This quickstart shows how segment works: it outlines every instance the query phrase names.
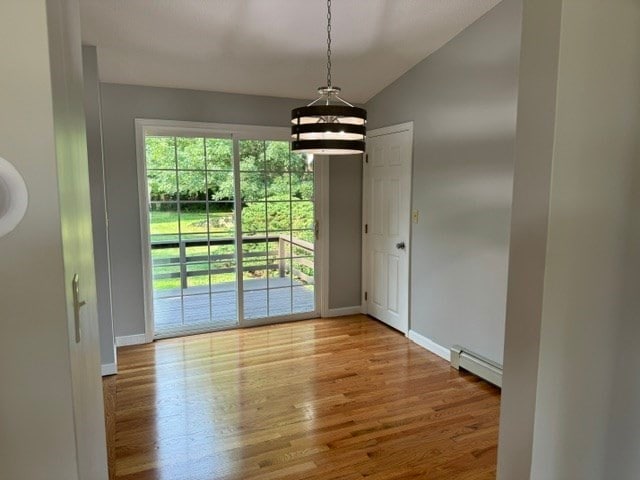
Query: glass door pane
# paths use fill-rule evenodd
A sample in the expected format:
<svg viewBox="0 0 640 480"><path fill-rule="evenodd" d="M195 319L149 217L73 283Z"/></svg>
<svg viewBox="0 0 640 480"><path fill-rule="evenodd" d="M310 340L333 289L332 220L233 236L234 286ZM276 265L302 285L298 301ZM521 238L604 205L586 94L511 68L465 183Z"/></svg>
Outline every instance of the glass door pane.
<svg viewBox="0 0 640 480"><path fill-rule="evenodd" d="M242 198L241 235L243 245L242 252L243 275L242 280L244 320L250 320L288 316L315 311L314 236L314 182L312 165L302 156L290 152L290 143L285 141L240 140L238 144L239 152L240 190Z"/></svg>
<svg viewBox="0 0 640 480"><path fill-rule="evenodd" d="M147 174L149 231L155 331L159 336L236 327L243 320L276 319L314 313L316 309L315 275L314 184L313 165L304 156L291 153L289 141L237 140L204 136L145 135L145 158ZM235 220L241 209L241 224Z"/></svg>
<svg viewBox="0 0 640 480"><path fill-rule="evenodd" d="M154 318L156 334L169 334L192 330L227 328L238 325L237 302L237 255L235 243L236 230L234 204L233 144L231 138L178 137L173 136L145 136L145 152L149 198L149 224L153 286Z"/></svg>

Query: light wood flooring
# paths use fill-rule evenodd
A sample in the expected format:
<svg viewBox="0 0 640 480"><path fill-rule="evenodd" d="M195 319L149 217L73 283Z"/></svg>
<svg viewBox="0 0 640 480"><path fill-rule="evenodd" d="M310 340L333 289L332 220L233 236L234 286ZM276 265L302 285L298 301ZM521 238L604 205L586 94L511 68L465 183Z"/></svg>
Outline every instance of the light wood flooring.
<svg viewBox="0 0 640 480"><path fill-rule="evenodd" d="M416 479L478 480L495 479L500 390L470 375L451 369L448 363L409 341L401 334L368 317L360 316L306 321L163 340L147 345L119 348L119 375L104 379L111 478L119 480L267 480L271 479L310 480L373 480Z"/></svg>

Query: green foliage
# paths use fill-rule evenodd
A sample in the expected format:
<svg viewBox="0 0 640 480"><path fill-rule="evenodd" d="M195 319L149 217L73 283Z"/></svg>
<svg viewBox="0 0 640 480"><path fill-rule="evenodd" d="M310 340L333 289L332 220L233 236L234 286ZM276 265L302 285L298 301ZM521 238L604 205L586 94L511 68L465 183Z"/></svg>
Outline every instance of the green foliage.
<svg viewBox="0 0 640 480"><path fill-rule="evenodd" d="M176 201L179 193L179 200L231 202L234 196L233 161L233 145L231 139L147 136L146 141L146 155L149 192L152 201ZM242 194L243 202L291 194L295 199L310 200L313 192L313 177L301 155L290 153L288 141L266 141L244 140L239 142ZM227 202L224 208L220 207L220 211L231 211L232 205Z"/></svg>
<svg viewBox="0 0 640 480"><path fill-rule="evenodd" d="M175 240L186 234L191 238L234 237L234 198L233 143L231 139L149 136L145 141L148 183L151 203L151 231L154 241ZM313 203L313 173L302 155L291 153L288 141L268 141L240 140L239 146L242 206L242 231L245 236L284 233L293 230L305 230L293 233L296 237L313 241L314 208ZM251 257L250 262L261 265L268 263L264 243L248 243L242 246L245 252L264 252L264 256ZM179 279L156 279L153 286L158 289L179 288ZM235 253L235 245L211 246L210 255L226 255ZM207 247L188 247L187 256L207 255ZM175 258L176 252L165 250L154 250L154 258ZM189 277L189 285L208 284L209 276ZM211 268L233 268L235 260L231 259ZM232 281L236 274L222 274L221 278L210 281ZM208 270L208 264L187 267ZM177 266L157 267L169 270ZM250 276L263 275L259 270ZM300 266L307 274L308 267ZM178 202L181 210L178 216Z"/></svg>
<svg viewBox="0 0 640 480"><path fill-rule="evenodd" d="M228 139L177 137L158 137L148 136L146 140L146 155L148 182L151 201L166 201L177 200L179 191L181 200L229 200L233 198L232 142Z"/></svg>
<svg viewBox="0 0 640 480"><path fill-rule="evenodd" d="M251 203L244 207L242 213L242 222L243 232L251 234L258 232L267 230L271 232L293 230L313 229L314 215L313 204L309 202L295 201L289 202L288 197L282 196L271 196L266 203L258 202Z"/></svg>

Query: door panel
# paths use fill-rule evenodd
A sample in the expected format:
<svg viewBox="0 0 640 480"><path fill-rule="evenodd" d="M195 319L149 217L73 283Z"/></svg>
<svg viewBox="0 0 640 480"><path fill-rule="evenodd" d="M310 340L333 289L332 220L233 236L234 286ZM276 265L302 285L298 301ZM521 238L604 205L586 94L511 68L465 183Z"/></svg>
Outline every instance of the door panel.
<svg viewBox="0 0 640 480"><path fill-rule="evenodd" d="M398 179L391 179L387 181L388 191L386 197L388 212L388 216L387 235L392 236L396 236L400 235L400 224L402 213L400 210L400 188Z"/></svg>
<svg viewBox="0 0 640 480"><path fill-rule="evenodd" d="M244 317L248 324L266 319L316 312L315 285L315 237L314 172L312 163L300 162L300 155L291 153L288 141L238 140L238 147L242 205L240 233L244 247L241 261L243 266L242 286Z"/></svg>
<svg viewBox="0 0 640 480"><path fill-rule="evenodd" d="M373 295L372 300L374 305L379 309L384 310L387 304L386 297L387 272L386 271L386 253L381 251L375 251L373 254Z"/></svg>
<svg viewBox="0 0 640 480"><path fill-rule="evenodd" d="M388 166L402 166L403 162L402 153L403 149L401 145L396 144L394 145L390 145L388 149Z"/></svg>
<svg viewBox="0 0 640 480"><path fill-rule="evenodd" d="M236 286L236 251L234 201L235 200L232 138L159 135L146 135L145 140L145 154L147 182L151 255L155 331L160 335L192 330L225 328L238 325Z"/></svg>
<svg viewBox="0 0 640 480"><path fill-rule="evenodd" d="M373 205L371 219L371 233L374 235L382 235L384 228L384 181L379 179L373 179L373 189L372 193Z"/></svg>
<svg viewBox="0 0 640 480"><path fill-rule="evenodd" d="M365 243L366 290L372 294L367 301L367 309L370 314L402 332L408 332L409 253L410 231L411 148L412 136L410 129L398 132L379 135L372 134L368 140L368 161L365 165L364 181L365 185L365 221L369 227Z"/></svg>
<svg viewBox="0 0 640 480"><path fill-rule="evenodd" d="M92 224L90 204L89 179L85 121L82 96L83 88L79 22L75 21L76 13L71 5L51 1L48 6L53 113L58 180L59 202L64 268L64 288L66 293L70 369L72 386L78 480L107 479L107 466L99 339ZM49 427L42 422L43 430Z"/></svg>
<svg viewBox="0 0 640 480"><path fill-rule="evenodd" d="M399 314L399 297L400 295L399 288L402 281L400 277L400 257L393 255L389 255L388 258L388 309L390 313Z"/></svg>

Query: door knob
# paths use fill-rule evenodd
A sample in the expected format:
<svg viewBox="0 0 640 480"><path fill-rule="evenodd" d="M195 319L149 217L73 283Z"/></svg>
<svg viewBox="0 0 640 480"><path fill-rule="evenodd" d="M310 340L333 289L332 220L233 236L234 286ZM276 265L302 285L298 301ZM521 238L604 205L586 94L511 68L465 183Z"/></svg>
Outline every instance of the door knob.
<svg viewBox="0 0 640 480"><path fill-rule="evenodd" d="M405 242L400 242L396 244L396 248L399 249L404 250L406 247Z"/></svg>

